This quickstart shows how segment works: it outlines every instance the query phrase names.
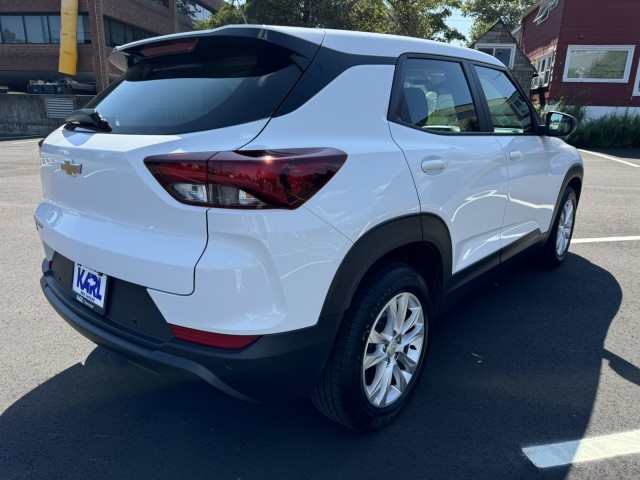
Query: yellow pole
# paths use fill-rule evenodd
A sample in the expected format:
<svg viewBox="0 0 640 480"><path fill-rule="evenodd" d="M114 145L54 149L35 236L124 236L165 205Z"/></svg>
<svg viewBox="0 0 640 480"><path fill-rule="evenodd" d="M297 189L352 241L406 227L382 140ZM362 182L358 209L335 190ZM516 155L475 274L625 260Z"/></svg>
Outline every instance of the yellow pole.
<svg viewBox="0 0 640 480"><path fill-rule="evenodd" d="M61 26L60 37L59 72L71 75L76 75L77 71L77 30L78 8L78 0L61 0Z"/></svg>

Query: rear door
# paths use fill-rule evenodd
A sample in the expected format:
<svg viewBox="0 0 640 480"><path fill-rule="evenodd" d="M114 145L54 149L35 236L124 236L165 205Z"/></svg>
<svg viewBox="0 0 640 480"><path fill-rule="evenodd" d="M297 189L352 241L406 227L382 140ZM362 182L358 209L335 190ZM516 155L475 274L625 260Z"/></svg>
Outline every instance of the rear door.
<svg viewBox="0 0 640 480"><path fill-rule="evenodd" d="M393 138L404 152L418 190L421 212L437 215L445 221L451 234L453 251L452 268L455 273L500 250L501 246L500 234L507 201L507 182L506 158L500 143L486 131L486 122L469 85L470 73L465 63L436 57L407 56L401 59L397 69L390 113L390 127Z"/></svg>
<svg viewBox="0 0 640 480"><path fill-rule="evenodd" d="M214 35L183 36L134 44L116 52L116 59L128 67L124 76L90 104L109 122L110 130L94 131L85 128L59 129L47 138L41 149L41 173L44 197L36 212L42 238L47 248L95 271L152 288L178 294L190 294L193 290L194 268L207 243L207 208L180 203L159 184L144 164L144 158L157 155L210 155L219 151L239 149L257 135L300 77L319 46L324 34L317 32L316 42L256 29L221 29Z"/></svg>

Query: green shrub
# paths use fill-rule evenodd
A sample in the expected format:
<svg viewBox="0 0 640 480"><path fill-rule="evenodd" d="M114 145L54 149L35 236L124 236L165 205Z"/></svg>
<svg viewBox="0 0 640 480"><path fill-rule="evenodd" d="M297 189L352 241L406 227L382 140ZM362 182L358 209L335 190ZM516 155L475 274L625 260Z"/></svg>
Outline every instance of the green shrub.
<svg viewBox="0 0 640 480"><path fill-rule="evenodd" d="M566 141L577 148L625 148L640 147L640 115L631 113L627 109L622 112L614 112L603 116L594 120L584 119L573 134L566 138Z"/></svg>
<svg viewBox="0 0 640 480"><path fill-rule="evenodd" d="M596 119L590 119L587 115L587 107L577 102L572 105L567 105L563 99L553 105L543 109L537 108L538 112L543 120L547 111L560 111L574 116L578 121L578 128L573 134L565 138L568 143L578 148L629 148L640 147L640 115L636 113L631 113L628 108L622 111L618 110Z"/></svg>

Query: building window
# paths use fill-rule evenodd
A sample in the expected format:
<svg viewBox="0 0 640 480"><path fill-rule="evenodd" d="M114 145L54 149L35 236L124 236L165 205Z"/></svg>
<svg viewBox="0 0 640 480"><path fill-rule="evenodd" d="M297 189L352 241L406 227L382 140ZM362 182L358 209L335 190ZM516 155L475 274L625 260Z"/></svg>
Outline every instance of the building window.
<svg viewBox="0 0 640 480"><path fill-rule="evenodd" d="M550 11L558 5L558 0L548 0L541 4L541 5L535 18L534 17L534 22L538 25L546 20L549 16Z"/></svg>
<svg viewBox="0 0 640 480"><path fill-rule="evenodd" d="M639 63L636 75L634 86L632 95L635 96L640 96L640 61Z"/></svg>
<svg viewBox="0 0 640 480"><path fill-rule="evenodd" d="M2 33L2 43L26 43L26 38L23 20L23 16L2 16L0 19L0 29Z"/></svg>
<svg viewBox="0 0 640 480"><path fill-rule="evenodd" d="M51 42L59 44L60 42L61 19L60 15L49 15L48 20L50 32Z"/></svg>
<svg viewBox="0 0 640 480"><path fill-rule="evenodd" d="M106 45L110 47L114 47L135 41L152 37L158 35L153 33L107 17L104 17L105 41Z"/></svg>
<svg viewBox="0 0 640 480"><path fill-rule="evenodd" d="M0 43L56 44L60 44L60 15L6 15L0 17ZM77 43L91 43L88 15L78 15L77 39Z"/></svg>
<svg viewBox="0 0 640 480"><path fill-rule="evenodd" d="M513 66L516 48L516 44L483 44L479 43L481 44L476 44L475 49L484 53L487 53L493 56L502 62L506 66L509 68L513 68Z"/></svg>
<svg viewBox="0 0 640 480"><path fill-rule="evenodd" d="M176 8L179 14L186 16L194 20L207 20L214 13L203 6L192 0L176 0Z"/></svg>
<svg viewBox="0 0 640 480"><path fill-rule="evenodd" d="M627 83L629 79L631 64L635 47L631 45L613 46L595 46L569 45L563 78L563 82L589 82L612 83Z"/></svg>
<svg viewBox="0 0 640 480"><path fill-rule="evenodd" d="M28 39L28 43L50 43L50 38L47 17L45 16L25 16L24 19L26 30L26 35Z"/></svg>
<svg viewBox="0 0 640 480"><path fill-rule="evenodd" d="M88 16L84 15L80 15L78 18L77 37L77 44L87 43L91 43L90 25Z"/></svg>
<svg viewBox="0 0 640 480"><path fill-rule="evenodd" d="M555 58L555 52L553 51L537 58L534 62L534 66L539 76L532 78L532 88L547 87L551 79Z"/></svg>

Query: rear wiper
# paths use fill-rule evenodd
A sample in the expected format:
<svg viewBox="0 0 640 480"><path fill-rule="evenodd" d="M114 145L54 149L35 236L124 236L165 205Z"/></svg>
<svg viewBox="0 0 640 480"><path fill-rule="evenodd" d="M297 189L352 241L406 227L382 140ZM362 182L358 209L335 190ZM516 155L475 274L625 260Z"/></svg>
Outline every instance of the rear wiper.
<svg viewBox="0 0 640 480"><path fill-rule="evenodd" d="M97 132L111 132L112 128L106 120L94 109L86 108L76 110L66 117L65 120L64 128L70 130L75 130L76 128L80 128Z"/></svg>

